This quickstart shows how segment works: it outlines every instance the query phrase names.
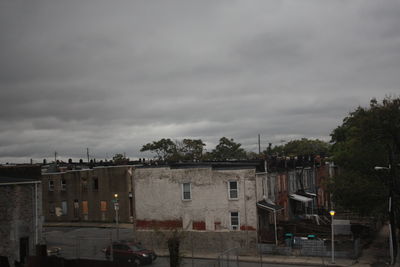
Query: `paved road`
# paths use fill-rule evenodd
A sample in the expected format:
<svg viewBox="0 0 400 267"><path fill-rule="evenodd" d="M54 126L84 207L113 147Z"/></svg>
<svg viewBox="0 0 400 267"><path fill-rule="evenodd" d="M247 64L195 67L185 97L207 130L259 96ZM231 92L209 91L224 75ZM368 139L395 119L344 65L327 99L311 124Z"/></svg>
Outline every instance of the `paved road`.
<svg viewBox="0 0 400 267"><path fill-rule="evenodd" d="M49 227L44 229L43 235L47 243L48 247L61 247L61 256L65 258L80 258L105 259L104 253L101 250L109 245L111 241L111 238L116 239L116 233L115 229L103 228L86 228L64 227ZM183 261L182 267L210 267L217 266L216 260L195 259L185 258ZM220 267L258 267L262 266L267 267L292 267L295 265L266 264L243 262L239 262L238 266L236 262L230 262L229 264L225 262ZM160 257L150 266L155 267L169 267L169 257ZM120 239L128 239L132 238L132 229L120 229L119 235Z"/></svg>
<svg viewBox="0 0 400 267"><path fill-rule="evenodd" d="M231 263L223 262L220 267L275 267L294 267L295 265L270 264L262 263L264 264L259 263L249 262L239 262L238 264L235 262L229 262ZM189 259L185 258L182 263L182 267L218 267L218 263L214 260L196 259L193 260L193 266L192 263L192 259ZM169 265L169 258L165 257L161 257L156 260L151 266L152 267L168 267ZM305 266L296 265L296 266L305 267Z"/></svg>

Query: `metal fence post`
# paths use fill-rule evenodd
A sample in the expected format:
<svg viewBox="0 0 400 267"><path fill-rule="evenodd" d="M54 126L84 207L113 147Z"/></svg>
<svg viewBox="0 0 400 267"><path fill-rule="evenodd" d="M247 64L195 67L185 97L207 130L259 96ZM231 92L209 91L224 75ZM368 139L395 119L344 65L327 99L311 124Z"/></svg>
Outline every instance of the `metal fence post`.
<svg viewBox="0 0 400 267"><path fill-rule="evenodd" d="M76 255L78 260L80 257L80 241L79 237L76 237Z"/></svg>
<svg viewBox="0 0 400 267"><path fill-rule="evenodd" d="M237 250L236 253L236 259L237 267L239 267L239 250Z"/></svg>
<svg viewBox="0 0 400 267"><path fill-rule="evenodd" d="M191 247L192 261L192 267L194 267L194 254L193 239L193 231L190 232L191 242Z"/></svg>
<svg viewBox="0 0 400 267"><path fill-rule="evenodd" d="M110 259L112 263L114 259L113 258L113 242L112 235L112 231L110 231Z"/></svg>

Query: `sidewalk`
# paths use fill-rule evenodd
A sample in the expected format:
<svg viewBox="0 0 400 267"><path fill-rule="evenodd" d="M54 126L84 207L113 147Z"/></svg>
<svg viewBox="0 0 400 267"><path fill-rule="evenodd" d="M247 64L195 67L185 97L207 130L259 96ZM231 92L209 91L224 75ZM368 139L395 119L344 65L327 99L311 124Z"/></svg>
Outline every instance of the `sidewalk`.
<svg viewBox="0 0 400 267"><path fill-rule="evenodd" d="M346 267L350 266L359 267L380 267L389 266L390 257L389 253L388 226L384 225L377 234L374 240L367 248L363 250L359 260L336 258L334 264L331 263L331 258L329 257L322 258L322 257L287 256L276 255L248 256L239 256L239 261L256 262L260 262L274 264L302 265L317 266L341 266ZM44 227L81 227L114 228L116 223L97 223L83 222L77 223L55 222L53 223L45 223ZM205 259L217 259L220 253L206 253L196 252L193 256L194 258ZM167 250L156 250L156 253L160 256L167 256L169 255ZM131 229L133 224L119 224L119 228ZM187 251L182 251L186 258L191 258L192 256L191 252Z"/></svg>
<svg viewBox="0 0 400 267"><path fill-rule="evenodd" d="M336 259L334 264L331 263L331 258L312 257L296 256L267 255L262 255L262 257L258 256L239 256L238 258L240 262L250 262L259 263L272 264L300 265L313 266L336 266L340 267L345 266L364 267L368 267L371 265L367 264L357 263L353 260L349 259ZM204 259L212 259L216 260L219 254L215 253L195 253L193 258ZM160 256L163 257L163 256L168 257L168 252L159 250L155 252ZM191 258L191 252L183 252L185 258ZM231 256L230 261L234 260L234 256Z"/></svg>
<svg viewBox="0 0 400 267"><path fill-rule="evenodd" d="M83 228L87 227L102 228L115 228L117 224L113 223L107 223L87 222L47 222L43 224L43 227L74 227ZM128 229L132 229L133 225L130 223L121 223L118 225L120 229L121 228Z"/></svg>
<svg viewBox="0 0 400 267"><path fill-rule="evenodd" d="M358 260L359 264L369 264L369 266L378 267L389 266L390 264L389 238L389 229L387 224L384 224L383 226L377 234L375 238L371 244L367 248L363 250L361 256Z"/></svg>

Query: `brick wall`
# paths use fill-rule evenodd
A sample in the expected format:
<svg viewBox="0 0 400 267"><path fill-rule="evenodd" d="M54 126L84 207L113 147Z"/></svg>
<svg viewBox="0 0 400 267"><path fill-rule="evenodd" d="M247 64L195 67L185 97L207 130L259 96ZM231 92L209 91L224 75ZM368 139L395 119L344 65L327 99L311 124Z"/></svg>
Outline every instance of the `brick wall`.
<svg viewBox="0 0 400 267"><path fill-rule="evenodd" d="M239 231L218 231L214 232L208 231L185 231L177 233L181 235L181 243L180 247L185 255L190 255L192 248L196 253L211 252L216 253L237 247L245 248L246 246L251 249L256 249L256 232L254 231L249 232ZM155 250L167 250L167 240L173 232L161 230L156 231L150 230L142 230L137 232L137 238L147 248Z"/></svg>
<svg viewBox="0 0 400 267"><path fill-rule="evenodd" d="M119 204L119 218L120 222L130 222L130 216L133 211L131 207L131 199L128 192L133 191L132 187L131 176L128 170L134 168L131 166L116 166L114 167L100 167L78 171L70 171L58 173L42 174L43 201L45 220L49 222L60 221L65 221L69 222L74 221L113 222L115 218L114 202L114 194L118 194ZM62 209L62 202L66 203L67 208L67 212L58 217L54 210L55 208ZM54 191L49 190L49 181L54 182ZM66 185L64 191L61 185L63 179Z"/></svg>
<svg viewBox="0 0 400 267"><path fill-rule="evenodd" d="M8 256L10 264L14 262L14 260L19 260L19 244L20 238L27 237L29 238L29 250L30 254L34 253L35 237L35 198L35 188L34 184L26 184L22 185L14 185L0 186L0 256ZM38 212L38 217L41 218L41 191L38 185ZM39 219L38 222L38 240L41 241L41 219Z"/></svg>

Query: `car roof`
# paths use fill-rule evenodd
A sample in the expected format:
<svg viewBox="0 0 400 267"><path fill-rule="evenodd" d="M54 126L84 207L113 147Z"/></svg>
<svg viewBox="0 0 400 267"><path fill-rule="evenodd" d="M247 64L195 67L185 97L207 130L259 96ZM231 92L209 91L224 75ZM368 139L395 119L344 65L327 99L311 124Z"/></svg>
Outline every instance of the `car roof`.
<svg viewBox="0 0 400 267"><path fill-rule="evenodd" d="M127 240L121 240L119 241L114 241L113 244L122 244L131 245L135 245L140 244L133 241Z"/></svg>

